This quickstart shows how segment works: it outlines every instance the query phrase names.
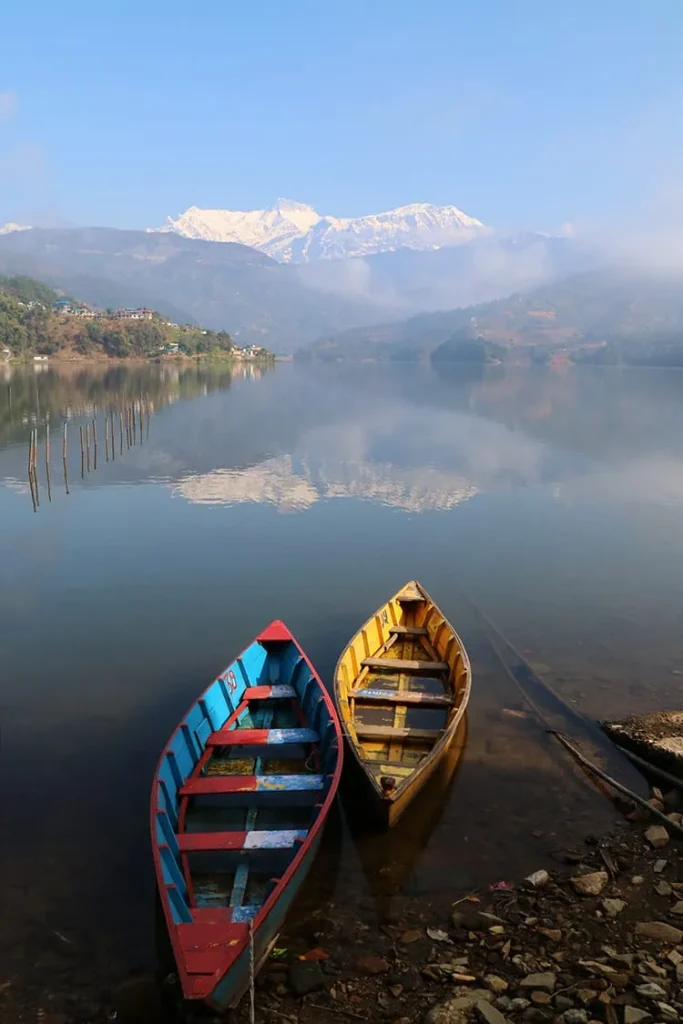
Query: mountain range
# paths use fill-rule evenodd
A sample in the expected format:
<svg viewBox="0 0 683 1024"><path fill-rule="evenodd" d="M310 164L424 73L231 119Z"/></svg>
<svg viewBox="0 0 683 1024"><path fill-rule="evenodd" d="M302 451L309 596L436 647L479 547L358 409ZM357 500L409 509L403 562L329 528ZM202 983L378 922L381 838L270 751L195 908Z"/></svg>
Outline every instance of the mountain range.
<svg viewBox="0 0 683 1024"><path fill-rule="evenodd" d="M328 337L348 329L405 318L422 311L440 310L490 299L572 273L589 265L594 256L573 239L530 234L504 238L489 232L459 244L424 250L407 247L357 258L312 260L298 264L278 262L258 249L238 243L187 238L174 232L128 231L97 227L8 230L0 234L0 274L26 274L99 307L152 306L176 323L202 323L205 327L228 331L240 345L258 344L280 353L290 353L322 337Z"/></svg>
<svg viewBox="0 0 683 1024"><path fill-rule="evenodd" d="M261 251L281 262L306 262L319 259L358 257L404 249L426 250L460 244L490 232L482 222L465 214L454 206L437 206L419 203L376 214L353 218L341 218L318 214L312 206L279 198L271 208L244 212L224 209L203 209L193 206L175 219L170 217L159 230L175 232L183 237L208 241L240 243Z"/></svg>

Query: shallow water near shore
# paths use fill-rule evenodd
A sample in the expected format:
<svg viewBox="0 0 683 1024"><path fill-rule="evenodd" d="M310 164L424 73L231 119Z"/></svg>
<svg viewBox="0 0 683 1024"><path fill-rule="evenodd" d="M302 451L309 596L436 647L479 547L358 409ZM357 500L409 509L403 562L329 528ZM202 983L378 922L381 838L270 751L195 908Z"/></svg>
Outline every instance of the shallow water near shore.
<svg viewBox="0 0 683 1024"><path fill-rule="evenodd" d="M330 685L337 654L361 622L408 578L419 578L459 630L472 657L474 678L465 751L450 780L442 778L389 835L377 837L361 823L353 794L345 791L304 894L288 923L286 942L309 933L311 910L323 908L375 927L409 899L446 914L454 898L480 885L521 875L547 864L553 854L610 825L614 813L541 728L497 660L472 598L568 703L597 720L680 705L683 541L683 372L483 369L285 364L271 369L156 365L0 371L0 719L5 787L0 807L2 906L0 916L0 1013L8 1020L35 1020L36 1012L108 1007L126 976L155 969L154 886L147 834L147 800L155 762L173 726L200 689L273 617L284 618ZM80 431L96 420L97 464L91 435L90 470L81 466ZM27 463L30 432L37 428L37 496L28 485ZM118 411L135 407L135 438L120 435ZM50 494L45 469L45 425L50 429ZM67 485L62 460L62 424L67 421Z"/></svg>

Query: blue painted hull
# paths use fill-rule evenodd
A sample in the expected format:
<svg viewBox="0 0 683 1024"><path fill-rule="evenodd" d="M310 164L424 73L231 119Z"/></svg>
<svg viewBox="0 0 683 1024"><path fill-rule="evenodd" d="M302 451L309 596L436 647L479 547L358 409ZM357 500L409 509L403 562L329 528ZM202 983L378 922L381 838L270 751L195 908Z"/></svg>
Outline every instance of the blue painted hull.
<svg viewBox="0 0 683 1024"><path fill-rule="evenodd" d="M334 705L307 658L283 623L272 623L197 699L172 735L157 768L151 798L151 832L158 887L184 997L223 1010L235 1005L249 986L251 961L250 934L253 930L253 962L255 970L264 962L313 861L340 779L343 748L341 730Z"/></svg>
<svg viewBox="0 0 683 1024"><path fill-rule="evenodd" d="M313 842L283 894L254 935L254 964L256 973L267 957L281 929L291 906L298 894L312 864L320 844L320 833L318 838ZM249 987L249 970L250 954L247 948L239 957L230 971L221 981L206 1000L210 1005L221 1010L233 1008L238 1003Z"/></svg>

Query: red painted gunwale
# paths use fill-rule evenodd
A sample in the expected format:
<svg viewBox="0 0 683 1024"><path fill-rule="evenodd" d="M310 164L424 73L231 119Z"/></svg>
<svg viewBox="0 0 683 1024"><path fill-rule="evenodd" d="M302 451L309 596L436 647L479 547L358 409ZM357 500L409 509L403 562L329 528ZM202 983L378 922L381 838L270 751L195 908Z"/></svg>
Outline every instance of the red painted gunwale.
<svg viewBox="0 0 683 1024"><path fill-rule="evenodd" d="M177 726L158 760L155 772L150 805L150 828L156 877L167 927L183 992L185 999L205 999L208 1004L221 1011L226 1008L211 1002L210 994L238 957L248 942L248 925L236 924L228 920L229 908L202 908L194 907L194 895L185 856L181 857L183 864L194 925L176 924L173 919L164 882L159 849L156 836L156 816L158 809L158 775L171 740L177 730ZM278 901L313 843L323 828L337 792L342 770L344 751L342 731L335 705L315 668L297 640L281 620L274 620L226 666L219 676L223 676L233 663L244 655L253 642L292 641L319 687L335 729L337 744L337 760L331 785L317 816L304 842L298 844L298 850L275 888L253 919L254 937ZM235 952L230 962L217 964L211 973L197 975L198 950L188 950L185 936L190 930L197 935L195 925L205 924L211 927L211 942L224 942L232 944ZM189 778L197 776L212 753L208 746ZM181 722L200 699L205 696L217 677L213 679L189 707ZM244 700L223 725L223 729L227 728L243 710ZM182 798L178 829L183 830L187 798ZM303 709L298 705L302 718Z"/></svg>

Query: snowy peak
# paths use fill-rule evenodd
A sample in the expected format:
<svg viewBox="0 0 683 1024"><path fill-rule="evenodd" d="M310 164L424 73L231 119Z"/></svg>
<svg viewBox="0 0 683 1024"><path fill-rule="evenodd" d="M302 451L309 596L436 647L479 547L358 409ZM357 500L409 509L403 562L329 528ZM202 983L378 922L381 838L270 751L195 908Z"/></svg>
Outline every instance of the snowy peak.
<svg viewBox="0 0 683 1024"><path fill-rule="evenodd" d="M413 204L384 212L356 218L337 218L318 214L311 206L286 199L278 199L270 209L243 212L218 209L210 210L191 207L176 219L169 217L160 231L172 231L189 238L211 241L240 243L257 249L282 262L300 262L323 258L344 258L391 251L401 248L430 249L459 244L489 231L482 223L452 206L439 207L428 204Z"/></svg>
<svg viewBox="0 0 683 1024"><path fill-rule="evenodd" d="M0 227L0 235L4 235L16 232L22 231L31 230L31 227L17 224L12 222L9 222L4 225Z"/></svg>

